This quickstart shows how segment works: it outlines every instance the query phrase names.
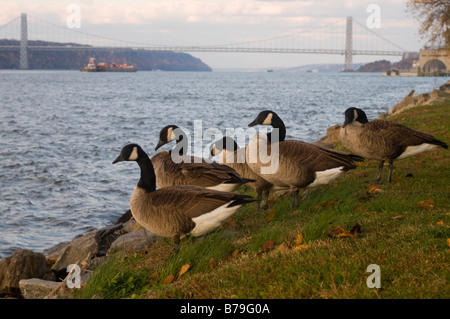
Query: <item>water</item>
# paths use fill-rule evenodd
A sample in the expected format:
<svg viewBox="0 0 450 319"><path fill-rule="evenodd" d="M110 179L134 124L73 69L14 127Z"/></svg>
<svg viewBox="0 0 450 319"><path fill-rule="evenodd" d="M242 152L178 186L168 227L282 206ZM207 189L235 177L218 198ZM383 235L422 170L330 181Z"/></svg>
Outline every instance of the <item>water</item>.
<svg viewBox="0 0 450 319"><path fill-rule="evenodd" d="M329 126L343 122L343 112L347 107L356 106L365 109L370 119L391 108L413 89L417 92L428 92L444 83L447 78L384 77L379 74L269 73L194 73L138 72L134 74L99 74L70 71L4 71L0 72L0 219L0 258L7 256L17 249L43 250L92 229L112 224L128 209L130 196L139 176L138 166L133 163L111 164L125 144L132 142L140 144L151 156L158 139L160 129L169 124L176 124L192 131L195 120L202 120L202 130L212 127L220 129L246 127L262 109L271 109L277 112L286 123L288 137L312 142L323 136Z"/></svg>

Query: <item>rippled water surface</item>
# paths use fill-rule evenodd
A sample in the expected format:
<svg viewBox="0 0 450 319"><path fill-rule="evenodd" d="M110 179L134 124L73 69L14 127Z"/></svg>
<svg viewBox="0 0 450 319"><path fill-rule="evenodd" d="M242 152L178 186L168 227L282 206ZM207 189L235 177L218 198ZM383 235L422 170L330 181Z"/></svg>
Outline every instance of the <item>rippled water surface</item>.
<svg viewBox="0 0 450 319"><path fill-rule="evenodd" d="M363 108L370 119L389 109L413 89L417 92L429 92L445 82L446 78L384 77L378 74L272 73L181 73L151 72L95 74L70 71L3 71L0 75L0 258L7 256L17 249L25 248L40 251L94 228L106 226L112 223L128 209L130 196L139 176L138 167L132 163L111 164L125 144L132 142L140 144L151 156L158 139L160 129L169 124L176 124L194 133L195 120L202 120L202 130L213 127L225 132L225 128L246 128L261 110L271 109L277 112L286 123L288 137L313 142L324 135L328 126L343 122L343 112L348 107L355 106ZM204 147L212 140L204 140Z"/></svg>

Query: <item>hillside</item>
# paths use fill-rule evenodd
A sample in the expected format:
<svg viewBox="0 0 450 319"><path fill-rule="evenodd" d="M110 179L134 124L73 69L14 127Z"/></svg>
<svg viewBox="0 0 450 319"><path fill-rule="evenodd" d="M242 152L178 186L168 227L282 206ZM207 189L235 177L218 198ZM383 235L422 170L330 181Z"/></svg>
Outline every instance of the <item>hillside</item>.
<svg viewBox="0 0 450 319"><path fill-rule="evenodd" d="M46 69L79 70L88 63L90 57L95 57L97 63L103 62L121 64L125 63L130 64L135 64L139 70L185 71L212 71L211 68L200 60L188 54L169 51L151 51L137 50L119 51L115 52L107 50L101 51L36 51L28 50L30 69ZM0 53L0 69L19 69L19 51L4 51ZM70 43L54 43L42 41L29 41L29 45L55 45L79 47L81 45ZM18 45L18 41L12 40L0 40L0 45L13 44Z"/></svg>
<svg viewBox="0 0 450 319"><path fill-rule="evenodd" d="M389 61L385 60L380 60L365 64L358 67L357 72L385 72L391 69L408 70L412 68L413 62L419 60L418 54L411 53L404 56L400 61L393 63Z"/></svg>

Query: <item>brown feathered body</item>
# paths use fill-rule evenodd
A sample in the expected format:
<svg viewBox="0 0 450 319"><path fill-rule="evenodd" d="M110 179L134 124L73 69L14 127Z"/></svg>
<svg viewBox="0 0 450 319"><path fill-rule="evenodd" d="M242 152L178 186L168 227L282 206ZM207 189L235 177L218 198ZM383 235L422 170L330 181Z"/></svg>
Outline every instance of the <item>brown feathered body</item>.
<svg viewBox="0 0 450 319"><path fill-rule="evenodd" d="M133 216L137 222L152 232L159 236L166 237L182 236L189 234L196 236L202 235L220 226L224 220L231 216L241 205L247 202L237 194L229 192L223 192L211 190L191 185L192 186L172 186L149 192L142 188L136 187L130 199L130 206ZM225 207L229 205L232 207Z"/></svg>
<svg viewBox="0 0 450 319"><path fill-rule="evenodd" d="M286 140L272 144L267 142L267 135L257 135L249 144L247 148L246 157L248 165L253 171L269 182L278 187L295 189L316 186L328 183L339 176L346 170L355 168L354 159L353 155L324 148L305 142L293 140ZM271 173L264 174L264 170L270 166L274 167ZM267 148L267 154L263 151L259 154L259 148ZM274 160L267 164L263 164L269 161L270 156ZM278 154L278 164L274 164L277 160L276 154Z"/></svg>
<svg viewBox="0 0 450 319"><path fill-rule="evenodd" d="M274 190L275 189L274 185L255 173L248 165L246 162L246 147L240 148L234 151L227 151L225 148L220 154L219 159L219 163L230 167L236 171L241 177L249 179L255 181L245 184L250 187L256 190L257 196L257 208L260 209L260 203L262 199L262 195L264 192L265 196L263 207L267 209L268 198L270 190Z"/></svg>
<svg viewBox="0 0 450 319"><path fill-rule="evenodd" d="M351 123L342 128L340 134L341 140L344 146L353 152L367 158L382 161L390 161L409 157L424 151L429 151L441 147L446 148L446 144L436 139L431 135L416 131L398 123L381 120L374 120L363 124L357 121Z"/></svg>
<svg viewBox="0 0 450 319"><path fill-rule="evenodd" d="M119 156L114 160L113 164L125 161L137 161L141 171L141 176L137 185L134 190L130 200L131 213L138 223L155 234L164 237L172 237L177 248L181 237L187 235L200 236L217 228L243 205L254 201L250 196L237 194L232 192L223 192L192 185L182 186L170 186L156 190L156 178L152 161L139 145L134 144L124 146Z"/></svg>
<svg viewBox="0 0 450 319"><path fill-rule="evenodd" d="M246 162L245 156L246 154L246 147L244 147L232 152L225 150L223 150L219 158L219 163L230 167L236 171L241 177L249 179L254 180L254 182L250 182L245 185L252 187L258 192L257 193L265 190L269 190L273 188L273 184L264 179L252 171Z"/></svg>
<svg viewBox="0 0 450 319"><path fill-rule="evenodd" d="M237 172L230 167L216 163L207 163L204 159L192 156L181 155L177 155L175 163L169 151L161 151L153 156L151 159L155 170L157 187L160 188L177 185L193 185L223 191L232 191L244 183L249 181L240 177Z"/></svg>

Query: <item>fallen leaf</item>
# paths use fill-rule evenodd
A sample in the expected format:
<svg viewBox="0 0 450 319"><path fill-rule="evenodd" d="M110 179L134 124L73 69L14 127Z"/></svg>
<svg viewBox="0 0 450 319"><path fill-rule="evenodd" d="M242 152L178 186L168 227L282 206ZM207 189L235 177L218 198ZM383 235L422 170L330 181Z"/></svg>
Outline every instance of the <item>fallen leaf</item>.
<svg viewBox="0 0 450 319"><path fill-rule="evenodd" d="M320 211L320 209L321 211L323 207L320 205L315 205L314 207L313 205L313 210L316 212Z"/></svg>
<svg viewBox="0 0 450 319"><path fill-rule="evenodd" d="M436 224L436 225L441 226L445 225L444 224L444 222L442 221L438 221Z"/></svg>
<svg viewBox="0 0 450 319"><path fill-rule="evenodd" d="M396 220L399 219L397 220L404 219L407 217L403 215L400 215L392 217L392 219Z"/></svg>
<svg viewBox="0 0 450 319"><path fill-rule="evenodd" d="M423 208L429 209L433 209L434 208L434 204L433 206L434 200L432 199L427 199L429 200L420 201L419 200L418 205Z"/></svg>
<svg viewBox="0 0 450 319"><path fill-rule="evenodd" d="M375 185L372 185L369 187L369 191L368 192L370 193L381 192L379 193L384 192L384 190L379 188L379 187Z"/></svg>
<svg viewBox="0 0 450 319"><path fill-rule="evenodd" d="M351 237L353 238L357 237L356 235L346 231L346 230L341 227L337 226L338 227L334 227L333 230L328 233L328 237L329 236L333 238Z"/></svg>
<svg viewBox="0 0 450 319"><path fill-rule="evenodd" d="M296 246L297 246L301 245L303 240L303 236L301 232L300 234L298 234L296 241Z"/></svg>
<svg viewBox="0 0 450 319"><path fill-rule="evenodd" d="M274 210L272 210L266 219L266 223L267 222L271 221L274 217L276 213L276 211Z"/></svg>
<svg viewBox="0 0 450 319"><path fill-rule="evenodd" d="M293 250L294 252L299 251L305 249L309 247L309 245L305 244L301 245L299 245L293 248Z"/></svg>
<svg viewBox="0 0 450 319"><path fill-rule="evenodd" d="M349 237L354 238L358 237L356 235L348 232L345 232L341 233L337 235L336 234L336 238Z"/></svg>
<svg viewBox="0 0 450 319"><path fill-rule="evenodd" d="M328 234L328 236L329 236L333 238L335 238L338 234L346 232L344 229L338 226L334 227Z"/></svg>
<svg viewBox="0 0 450 319"><path fill-rule="evenodd" d="M186 264L182 266L179 272L179 277L180 277L187 272L190 267L190 265L188 264Z"/></svg>
<svg viewBox="0 0 450 319"><path fill-rule="evenodd" d="M170 275L168 276L164 279L162 283L165 284L169 284L173 282L175 278L175 276L174 275Z"/></svg>
<svg viewBox="0 0 450 319"><path fill-rule="evenodd" d="M323 206L325 208L329 207L336 204L337 203L337 199L335 198L325 203Z"/></svg>
<svg viewBox="0 0 450 319"><path fill-rule="evenodd" d="M450 246L450 238L448 238L447 241L449 248Z"/></svg>
<svg viewBox="0 0 450 319"><path fill-rule="evenodd" d="M240 254L238 253L242 252L238 249L237 249L230 255L235 258Z"/></svg>
<svg viewBox="0 0 450 319"><path fill-rule="evenodd" d="M210 270L214 269L215 265L215 259L213 258L211 258L209 264L209 268Z"/></svg>
<svg viewBox="0 0 450 319"><path fill-rule="evenodd" d="M263 244L262 249L263 252L267 252L273 249L274 247L274 241L270 240L265 240L267 241Z"/></svg>
<svg viewBox="0 0 450 319"><path fill-rule="evenodd" d="M365 212L367 211L367 209L364 205L360 204L358 205L354 208L355 213L356 212L358 211Z"/></svg>

